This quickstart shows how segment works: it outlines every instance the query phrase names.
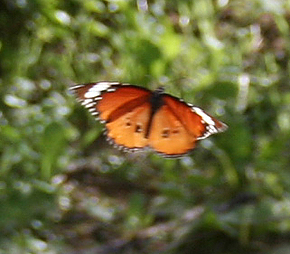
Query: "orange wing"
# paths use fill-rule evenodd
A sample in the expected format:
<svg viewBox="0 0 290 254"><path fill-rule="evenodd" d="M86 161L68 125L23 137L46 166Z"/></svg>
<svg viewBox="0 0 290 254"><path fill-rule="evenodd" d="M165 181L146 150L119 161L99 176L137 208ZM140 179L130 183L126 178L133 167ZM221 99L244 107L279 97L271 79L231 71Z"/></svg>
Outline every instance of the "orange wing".
<svg viewBox="0 0 290 254"><path fill-rule="evenodd" d="M108 140L112 142L118 146L118 148L122 148L126 150L138 150L147 146L148 144L148 140L149 139L145 138L148 126L150 115L151 107L149 101L141 105L134 108L126 113L123 114L119 117L110 122L106 123L107 134Z"/></svg>
<svg viewBox="0 0 290 254"><path fill-rule="evenodd" d="M98 82L96 83L91 83L82 85L78 85L71 88L72 91L76 94L79 101L89 110L91 114L99 118L100 122L106 122L111 121L119 117L123 114L130 111L137 106L142 104L150 98L151 91L147 89L127 84L123 84L116 82Z"/></svg>
<svg viewBox="0 0 290 254"><path fill-rule="evenodd" d="M113 121L123 115L130 112L135 108L143 104L148 101L151 93L151 91L146 89L128 85L122 85L115 90L103 94L101 100L96 104L96 109L99 113L99 118L108 122Z"/></svg>
<svg viewBox="0 0 290 254"><path fill-rule="evenodd" d="M152 93L150 90L135 86L113 82L99 82L97 83L93 83L75 86L71 88L76 94L80 102L94 115L102 122L105 123L107 138L110 142L125 150L138 150L148 145L148 140L145 136L148 126L151 110L149 99Z"/></svg>
<svg viewBox="0 0 290 254"><path fill-rule="evenodd" d="M200 108L186 103L175 97L168 95L164 95L163 99L170 109L180 120L187 131L197 139L203 139L213 134L225 131L227 129L227 125L216 119L208 114Z"/></svg>
<svg viewBox="0 0 290 254"><path fill-rule="evenodd" d="M173 157L182 155L193 149L197 140L205 138L212 134L223 131L227 128L227 126L209 115L199 108L187 104L172 96L166 94L163 97L164 104L156 113L153 118L149 136L149 145L155 150L165 156Z"/></svg>
<svg viewBox="0 0 290 254"><path fill-rule="evenodd" d="M184 154L195 147L196 138L192 135L187 130L180 120L171 110L168 105L163 105L156 113L153 118L151 128L149 134L149 146L159 153L161 153L165 156L176 156Z"/></svg>

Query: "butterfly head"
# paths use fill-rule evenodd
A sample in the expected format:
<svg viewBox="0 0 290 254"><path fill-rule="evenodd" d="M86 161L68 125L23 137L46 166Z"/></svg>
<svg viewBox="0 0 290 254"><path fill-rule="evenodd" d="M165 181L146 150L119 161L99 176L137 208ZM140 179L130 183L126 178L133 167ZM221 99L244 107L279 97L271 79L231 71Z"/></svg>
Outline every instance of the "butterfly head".
<svg viewBox="0 0 290 254"><path fill-rule="evenodd" d="M153 93L158 94L159 94L159 95L164 93L165 89L163 86L158 87L157 89L155 89Z"/></svg>

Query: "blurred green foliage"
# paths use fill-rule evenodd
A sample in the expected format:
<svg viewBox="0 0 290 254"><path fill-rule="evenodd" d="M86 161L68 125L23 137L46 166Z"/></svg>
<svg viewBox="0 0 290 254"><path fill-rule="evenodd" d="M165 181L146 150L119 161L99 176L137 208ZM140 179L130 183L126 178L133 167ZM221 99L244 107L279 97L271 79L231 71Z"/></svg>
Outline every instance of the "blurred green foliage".
<svg viewBox="0 0 290 254"><path fill-rule="evenodd" d="M290 5L288 1L278 0L200 0L190 1L140 0L132 1L70 0L66 1L44 0L3 0L0 4L0 232L0 253L255 253L290 253L289 237L290 227L290 89L289 85ZM229 125L228 131L205 140L188 156L178 159L165 159L150 153L127 154L115 150L106 143L102 134L102 127L75 100L68 92L69 85L102 80L127 82L153 89L160 85L165 86L167 92L200 106Z"/></svg>

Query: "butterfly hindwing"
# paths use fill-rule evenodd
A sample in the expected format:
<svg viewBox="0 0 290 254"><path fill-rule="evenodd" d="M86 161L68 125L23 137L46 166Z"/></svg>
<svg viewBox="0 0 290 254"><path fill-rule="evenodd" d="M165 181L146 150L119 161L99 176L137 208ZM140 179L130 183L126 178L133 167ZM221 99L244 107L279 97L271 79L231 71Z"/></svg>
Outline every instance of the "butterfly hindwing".
<svg viewBox="0 0 290 254"><path fill-rule="evenodd" d="M150 112L150 106L148 102L140 105L125 113L121 116L117 118L113 121L106 123L107 135L109 139L115 144L121 148L125 148L129 150L138 150L147 146L148 144L148 140L149 139L145 138L149 120Z"/></svg>
<svg viewBox="0 0 290 254"><path fill-rule="evenodd" d="M186 153L195 147L196 138L190 134L180 120L172 111L167 105L163 105L156 113L153 118L149 136L149 144L154 150L163 155L168 157L172 157L181 155Z"/></svg>

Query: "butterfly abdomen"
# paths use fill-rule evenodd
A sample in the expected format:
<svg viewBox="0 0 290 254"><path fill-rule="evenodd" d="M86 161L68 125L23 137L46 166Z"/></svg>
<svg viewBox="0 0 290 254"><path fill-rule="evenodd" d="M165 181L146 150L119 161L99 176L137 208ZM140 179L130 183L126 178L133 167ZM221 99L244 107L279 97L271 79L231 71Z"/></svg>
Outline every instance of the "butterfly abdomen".
<svg viewBox="0 0 290 254"><path fill-rule="evenodd" d="M152 120L154 115L164 104L163 96L164 90L164 88L163 87L160 87L158 88L152 92L151 96L149 101L151 106L150 113L149 122L148 120L148 125L146 128L145 138L147 139L149 135L152 123Z"/></svg>

